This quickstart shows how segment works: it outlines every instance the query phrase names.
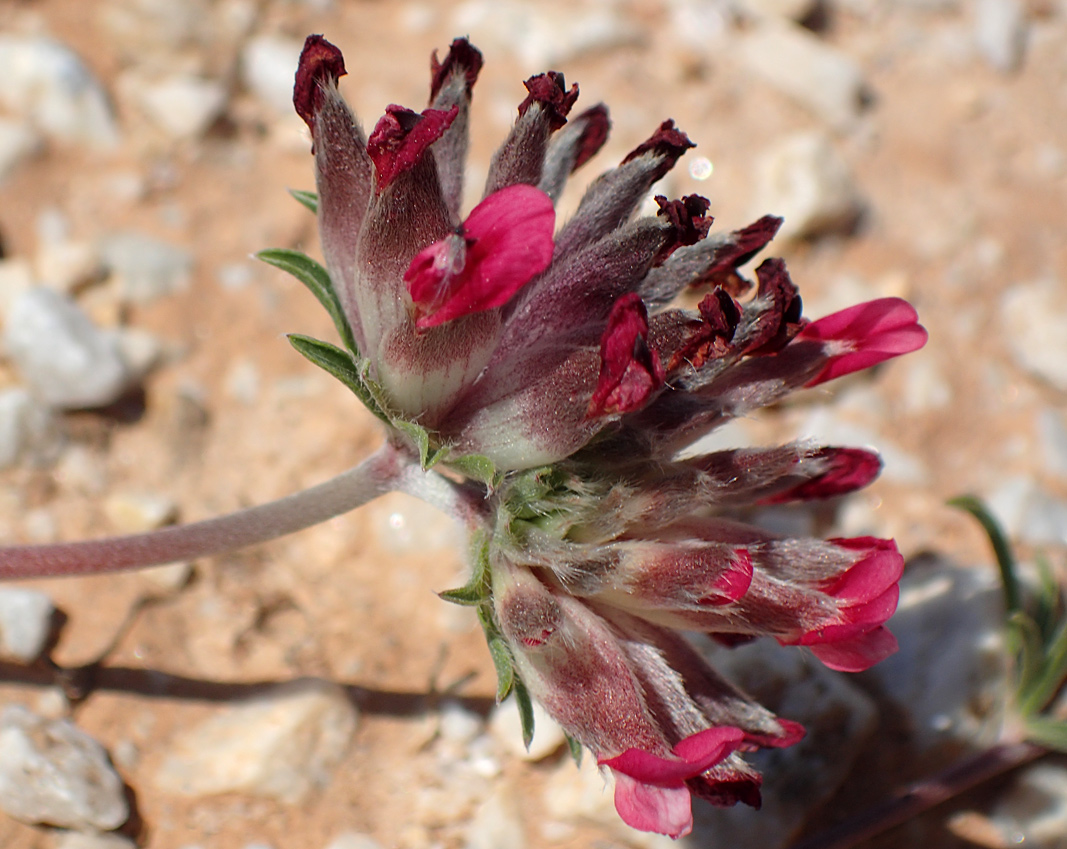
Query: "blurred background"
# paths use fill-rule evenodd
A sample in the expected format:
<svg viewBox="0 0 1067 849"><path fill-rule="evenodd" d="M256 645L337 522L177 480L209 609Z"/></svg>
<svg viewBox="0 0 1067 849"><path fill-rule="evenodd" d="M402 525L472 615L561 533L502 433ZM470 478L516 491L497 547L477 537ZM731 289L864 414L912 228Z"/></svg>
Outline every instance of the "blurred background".
<svg viewBox="0 0 1067 849"><path fill-rule="evenodd" d="M330 477L367 455L381 439L372 417L340 386L290 350L286 331L333 339L329 318L295 280L249 257L264 247L293 247L319 257L314 218L285 191L315 188L309 138L289 99L303 37L320 32L343 50L348 72L340 87L369 131L388 103L425 107L431 52L466 34L486 57L474 98L467 207L477 201L491 154L512 124L526 77L553 68L581 86L578 109L606 101L614 124L607 146L574 177L561 206L573 210L584 186L671 118L698 144L655 191L708 196L717 229L735 229L768 212L786 216L785 228L765 254L785 256L811 318L878 296L904 296L916 306L931 338L925 350L730 425L714 438L725 447L811 437L827 443L877 446L887 462L882 478L863 493L822 510L766 514L761 520L790 533L894 536L907 557L990 571L992 562L977 526L943 502L965 491L983 496L1023 549L1060 550L1067 538L1067 3L1060 0L468 0L461 2L316 0L0 0L0 540L11 543L76 539L194 520L278 497ZM491 707L496 681L472 612L443 604L433 594L463 582L463 536L427 506L393 495L349 516L254 550L133 575L24 583L0 608L0 725L40 734L64 718L105 748L126 790L109 798L89 784L69 823L27 808L0 778L0 845L17 849L59 846L230 849L512 848L667 845L624 829L590 763L576 771L547 722L533 752L523 753L513 706ZM725 813L690 839L690 846L784 845L797 829L847 813L833 794L892 722L872 706L834 769L808 763L769 796L787 798L805 783L820 789L791 808L769 801L763 827L747 812ZM931 819L921 845L997 846L996 799L981 798L971 816ZM970 740L995 733L996 695L979 687ZM232 708L262 685L294 681L243 710ZM1067 771L1050 780L1066 815ZM59 776L95 770L89 757ZM64 833L29 824L40 820L69 827ZM63 378L52 363L79 364ZM121 826L121 837L86 837Z"/></svg>

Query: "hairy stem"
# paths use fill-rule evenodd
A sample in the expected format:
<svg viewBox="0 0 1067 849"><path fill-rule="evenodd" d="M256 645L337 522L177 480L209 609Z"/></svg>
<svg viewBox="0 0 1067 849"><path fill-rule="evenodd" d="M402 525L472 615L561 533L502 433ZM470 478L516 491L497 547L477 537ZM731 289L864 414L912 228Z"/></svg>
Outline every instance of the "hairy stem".
<svg viewBox="0 0 1067 849"><path fill-rule="evenodd" d="M69 543L0 548L0 579L97 574L135 569L225 552L266 541L301 530L354 509L387 492L398 489L421 498L461 520L470 522L478 508L475 494L433 472L423 472L402 450L387 444L363 463L321 484L277 500L212 519L140 534Z"/></svg>
<svg viewBox="0 0 1067 849"><path fill-rule="evenodd" d="M825 831L795 843L790 849L851 849L975 787L1025 764L1048 752L1043 747L1025 742L1003 742L983 751L934 775L920 780L886 802L866 810Z"/></svg>

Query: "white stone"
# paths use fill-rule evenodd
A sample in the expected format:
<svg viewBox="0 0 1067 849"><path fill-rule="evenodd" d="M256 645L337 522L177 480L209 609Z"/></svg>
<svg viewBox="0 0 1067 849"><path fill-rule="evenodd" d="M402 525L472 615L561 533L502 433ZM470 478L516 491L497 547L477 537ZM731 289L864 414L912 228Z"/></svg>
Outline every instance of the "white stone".
<svg viewBox="0 0 1067 849"><path fill-rule="evenodd" d="M866 88L862 72L852 59L822 41L814 34L798 25L766 20L738 39L737 46L741 60L750 72L812 112L835 130L848 130L854 126L862 110Z"/></svg>
<svg viewBox="0 0 1067 849"><path fill-rule="evenodd" d="M1008 692L1003 644L1003 597L994 565L962 569L935 558L911 561L900 583L901 592L898 610L888 624L901 646L898 652L862 674L905 719L913 735L907 747L916 753L956 755L964 748L991 741L999 733L1003 704Z"/></svg>
<svg viewBox="0 0 1067 849"><path fill-rule="evenodd" d="M1005 841L1004 845L1033 847L1031 849L1063 849L1067 832L1067 769L1056 763L1038 763L1028 767L1015 776L1008 791L995 802L990 820L998 827Z"/></svg>
<svg viewBox="0 0 1067 849"><path fill-rule="evenodd" d="M1012 354L1021 367L1047 381L1061 391L1067 392L1067 334L1064 330L1063 316L1067 315L1067 288L1062 281L1054 278L1043 279L1011 285L1001 299L1001 326Z"/></svg>
<svg viewBox="0 0 1067 849"><path fill-rule="evenodd" d="M0 317L6 316L9 312L12 304L17 297L35 286L35 276L31 265L27 260L20 258L0 260Z"/></svg>
<svg viewBox="0 0 1067 849"><path fill-rule="evenodd" d="M23 118L47 135L65 142L83 143L102 149L112 149L118 142L118 128L105 91L79 57L64 45L45 37L0 35L0 105Z"/></svg>
<svg viewBox="0 0 1067 849"><path fill-rule="evenodd" d="M35 154L42 147L40 135L24 122L0 117L0 183L16 170L20 164Z"/></svg>
<svg viewBox="0 0 1067 849"><path fill-rule="evenodd" d="M161 493L139 492L120 492L109 495L104 502L104 512L109 521L117 532L126 534L143 532L156 529L174 521L177 516L177 504L171 496Z"/></svg>
<svg viewBox="0 0 1067 849"><path fill-rule="evenodd" d="M1022 0L977 0L974 4L974 38L976 48L985 61L996 70L1007 73L1017 70L1022 64L1027 35L1026 28L1026 13Z"/></svg>
<svg viewBox="0 0 1067 849"><path fill-rule="evenodd" d="M114 401L131 385L131 374L114 339L96 327L84 312L70 299L50 289L39 287L30 290L17 297L8 313L3 340L5 349L25 382L40 399L56 407L68 409L102 407Z"/></svg>
<svg viewBox="0 0 1067 849"><path fill-rule="evenodd" d="M120 232L107 237L100 243L100 253L106 267L119 278L120 297L125 301L141 304L150 303L156 299L187 287L193 264L192 254L186 250L141 234L130 232Z"/></svg>
<svg viewBox="0 0 1067 849"><path fill-rule="evenodd" d="M227 89L220 81L187 75L175 75L156 81L139 83L134 86L135 95L140 106L156 126L172 137L179 139L196 138L204 134L225 110L228 97Z"/></svg>
<svg viewBox="0 0 1067 849"><path fill-rule="evenodd" d="M819 5L819 0L741 0L741 5L743 9L753 15L780 18L797 22L803 21L814 13Z"/></svg>
<svg viewBox="0 0 1067 849"><path fill-rule="evenodd" d="M346 831L337 835L324 849L383 849L382 845L372 837L368 835L352 831Z"/></svg>
<svg viewBox="0 0 1067 849"><path fill-rule="evenodd" d="M66 293L70 293L102 278L104 269L96 247L87 241L65 241L45 242L38 250L35 257L36 278L42 284Z"/></svg>
<svg viewBox="0 0 1067 849"><path fill-rule="evenodd" d="M44 720L19 705L12 705L0 713L0 809L15 819L28 823L41 823L78 830L112 830L123 824L129 815L122 779L114 771L102 746L67 720Z"/></svg>
<svg viewBox="0 0 1067 849"><path fill-rule="evenodd" d="M66 831L58 833L53 845L55 849L136 849L136 844L128 838L117 834L97 834Z"/></svg>
<svg viewBox="0 0 1067 849"><path fill-rule="evenodd" d="M483 720L479 715L466 708L459 702L448 700L442 704L439 710L438 725L438 731L442 740L461 746L465 746L471 743L483 730Z"/></svg>
<svg viewBox="0 0 1067 849"><path fill-rule="evenodd" d="M274 110L278 115L288 117L292 112L293 81L303 43L294 39L280 36L263 35L249 39L241 53L241 81L256 97Z"/></svg>
<svg viewBox="0 0 1067 849"><path fill-rule="evenodd" d="M644 37L640 27L626 19L626 10L617 2L575 5L570 8L566 25L526 3L509 0L468 0L454 9L451 18L451 30L469 33L474 42L481 45L499 44L501 49L514 51L527 68L543 69L560 65L592 52L609 50L640 43Z"/></svg>
<svg viewBox="0 0 1067 849"><path fill-rule="evenodd" d="M51 410L36 399L23 387L0 388L0 469L11 467L27 457L43 460L53 458L60 448L61 432Z"/></svg>
<svg viewBox="0 0 1067 849"><path fill-rule="evenodd" d="M166 758L154 776L157 787L165 792L195 797L237 792L276 798L288 803L299 803L315 788L328 784L333 769L346 753L357 723L357 713L342 687L316 680L303 680L281 686L241 704L231 705L170 741Z"/></svg>
<svg viewBox="0 0 1067 849"><path fill-rule="evenodd" d="M16 660L23 663L31 663L39 658L46 647L51 630L55 607L50 597L43 592L16 587L0 587L0 657Z"/></svg>
<svg viewBox="0 0 1067 849"><path fill-rule="evenodd" d="M1038 428L1041 450L1041 457L1043 465L1047 470L1063 479L1067 479L1067 415L1057 410L1049 408L1041 411L1038 417Z"/></svg>
<svg viewBox="0 0 1067 849"><path fill-rule="evenodd" d="M525 849L527 844L518 801L512 788L507 783L499 785L496 789L478 808L467 829L467 849Z"/></svg>
<svg viewBox="0 0 1067 849"><path fill-rule="evenodd" d="M828 135L821 132L808 132L794 135L781 140L761 155L756 165L754 205L764 212L784 217L784 222L778 234L780 238L811 238L835 232L847 232L855 223L862 209L862 204L849 169Z"/></svg>
<svg viewBox="0 0 1067 849"><path fill-rule="evenodd" d="M740 805L730 811L695 805L694 846L701 845L700 835L714 834L718 845L739 849L766 849L788 844L812 813L820 808L841 785L877 727L878 712L873 700L844 676L834 673L801 651L787 649L768 639L732 649L711 648L709 654L710 662L721 674L780 716L803 724L808 735L796 745L783 749L763 749L744 758L764 775L762 807L759 811Z"/></svg>
<svg viewBox="0 0 1067 849"><path fill-rule="evenodd" d="M558 751L566 744L565 732L553 718L548 715L539 703L534 702L534 736L528 749L523 745L521 719L516 705L510 700L494 707L488 724L493 739L500 749L518 759L533 762L543 760Z"/></svg>

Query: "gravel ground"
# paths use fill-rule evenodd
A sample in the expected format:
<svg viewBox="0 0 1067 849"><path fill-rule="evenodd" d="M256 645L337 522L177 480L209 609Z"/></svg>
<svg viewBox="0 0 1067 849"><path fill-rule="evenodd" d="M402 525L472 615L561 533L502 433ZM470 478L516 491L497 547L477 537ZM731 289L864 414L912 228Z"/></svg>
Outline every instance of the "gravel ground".
<svg viewBox="0 0 1067 849"><path fill-rule="evenodd" d="M581 84L581 104L609 103L613 135L578 183L616 162L669 116L698 144L659 190L709 196L717 228L736 229L764 212L787 213L791 236L775 242L814 317L867 298L897 294L914 302L931 337L924 351L731 426L728 441L768 442L801 436L879 446L888 464L882 479L830 516L800 517L824 532L894 536L908 557L927 551L964 565L989 566L983 537L944 500L967 491L989 499L1023 547L1061 547L1067 540L1067 190L1067 2L831 0L825 3L694 0L367 2L360 0L36 0L0 0L0 184L0 314L8 324L0 386L0 540L24 542L73 539L207 517L312 485L359 461L381 440L372 416L292 351L281 334L291 330L331 339L330 319L296 282L248 257L265 246L318 251L313 218L284 191L314 186L308 138L286 104L296 44L319 31L343 49L349 73L341 88L368 126L390 102L422 108L431 51L466 33L487 59L475 93L470 185L477 188L524 92L520 81L551 66ZM492 705L494 673L474 618L434 597L462 579L461 541L446 519L398 495L306 532L253 550L144 574L24 583L51 598L63 623L49 657L62 668L105 662L110 671L96 678L67 675L64 694L45 665L0 665L0 707L23 703L45 718L68 718L105 748L125 783L132 816L122 833L152 849L373 847L563 847L631 845L595 799L583 808L573 767L557 753L526 763L481 724ZM92 322L63 319L70 347L89 364L65 387L12 338L10 315L61 319L20 293L36 282L71 296ZM270 757L274 765L291 756L298 777L282 788L271 770L199 785L193 778L225 768L224 755L198 763L209 738L230 744L280 703L297 730ZM58 836L0 813L0 844L11 849L65 845ZM335 682L271 691L251 714L228 715L236 699L295 678ZM88 391L106 412L78 412ZM309 715L321 737L299 737ZM573 209L580 184L563 199Z"/></svg>

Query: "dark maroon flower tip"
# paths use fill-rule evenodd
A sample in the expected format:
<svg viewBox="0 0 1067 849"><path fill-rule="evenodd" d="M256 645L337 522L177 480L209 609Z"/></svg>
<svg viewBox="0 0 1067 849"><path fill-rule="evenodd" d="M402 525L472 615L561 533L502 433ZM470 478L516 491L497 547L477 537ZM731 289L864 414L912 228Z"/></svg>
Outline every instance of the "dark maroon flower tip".
<svg viewBox="0 0 1067 849"><path fill-rule="evenodd" d="M668 201L665 196L656 196L655 200L659 208L657 215L667 221L671 226L674 238L657 254L657 264L663 261L678 247L692 245L705 238L713 220L706 214L711 202L698 195L688 195L679 200Z"/></svg>
<svg viewBox="0 0 1067 849"><path fill-rule="evenodd" d="M735 300L722 288L717 288L703 299L699 305L700 323L694 322L690 333L672 357L666 371L671 372L686 363L697 370L707 362L725 355L733 348L730 344L740 321L741 311Z"/></svg>
<svg viewBox="0 0 1067 849"><path fill-rule="evenodd" d="M712 770L712 777L697 776L686 781L687 786L693 794L717 807L732 807L740 803L759 810L762 804L761 789L762 779L760 775L744 776L723 780L716 779Z"/></svg>
<svg viewBox="0 0 1067 849"><path fill-rule="evenodd" d="M665 373L657 353L647 345L648 325L647 310L637 293L629 293L618 299L613 306L601 342L601 365L597 386L590 401L587 418L630 412L640 408L664 385Z"/></svg>
<svg viewBox="0 0 1067 849"><path fill-rule="evenodd" d="M735 298L749 289L751 284L738 275L737 270L759 252L773 239L783 222L782 218L768 215L747 226L732 233L729 241L717 248L713 264L696 280L690 285L722 285Z"/></svg>
<svg viewBox="0 0 1067 849"><path fill-rule="evenodd" d="M443 135L458 114L458 106L446 111L431 109L424 110L421 114L395 104L387 107L386 113L378 122L367 143L367 151L375 166L377 177L377 190L380 192L402 173L412 168L431 144Z"/></svg>
<svg viewBox="0 0 1067 849"><path fill-rule="evenodd" d="M757 300L763 302L763 308L755 323L755 333L747 340L745 353L752 355L765 355L775 353L787 344L800 332L803 325L801 320L802 302L797 287L792 283L783 260L779 258L766 259L756 270L758 283Z"/></svg>
<svg viewBox="0 0 1067 849"><path fill-rule="evenodd" d="M582 123L582 132L577 147L577 153L572 167L572 171L576 170L588 161L602 148L608 137L611 125L607 106L601 103L594 106L578 115L573 121Z"/></svg>
<svg viewBox="0 0 1067 849"><path fill-rule="evenodd" d="M530 78L524 84L529 93L525 100L518 107L519 114L523 116L532 104L538 103L549 118L551 130L557 130L565 124L570 110L578 97L578 84L574 84L567 91L563 73L550 71Z"/></svg>
<svg viewBox="0 0 1067 849"><path fill-rule="evenodd" d="M652 153L658 156L663 160L654 172L653 182L659 179L675 166L677 161L688 149L696 147L686 134L675 127L673 120L667 119L646 141L639 145L622 160L624 164L647 153Z"/></svg>
<svg viewBox="0 0 1067 849"><path fill-rule="evenodd" d="M293 101L296 111L312 131L314 130L315 113L322 107L322 84L327 82L335 84L340 77L346 74L342 53L338 48L330 43L321 35L308 35L300 56L294 84Z"/></svg>
<svg viewBox="0 0 1067 849"><path fill-rule="evenodd" d="M439 62L436 49L431 55L431 82L430 101L432 102L450 75L454 73L464 73L468 93L475 83L483 64L483 55L465 38L457 38L452 43L448 53L443 62Z"/></svg>
<svg viewBox="0 0 1067 849"><path fill-rule="evenodd" d="M877 477L882 467L882 461L877 453L863 449L843 447L823 447L806 460L817 463L823 470L820 474L783 492L761 500L760 504L773 504L831 498L855 491L867 485Z"/></svg>

